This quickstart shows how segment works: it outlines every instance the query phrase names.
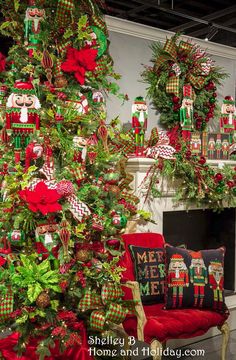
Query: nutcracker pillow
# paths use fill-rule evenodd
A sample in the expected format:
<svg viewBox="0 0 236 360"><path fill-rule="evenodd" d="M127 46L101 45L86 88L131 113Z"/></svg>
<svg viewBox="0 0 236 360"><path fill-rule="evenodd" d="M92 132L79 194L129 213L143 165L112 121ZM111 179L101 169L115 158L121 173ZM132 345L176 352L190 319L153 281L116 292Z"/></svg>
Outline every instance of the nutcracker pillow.
<svg viewBox="0 0 236 360"><path fill-rule="evenodd" d="M224 300L224 260L225 248L222 247L217 249L209 250L193 251L171 246L169 244L165 244L166 254L166 278L167 282L166 287L166 309L192 307L199 308L207 308L223 312L227 310Z"/></svg>
<svg viewBox="0 0 236 360"><path fill-rule="evenodd" d="M140 292L142 303L145 305L149 305L164 302L165 278L165 263L164 256L165 248L151 248L129 245L129 249L131 253L132 258L134 262L135 275L136 281L138 281L140 288Z"/></svg>

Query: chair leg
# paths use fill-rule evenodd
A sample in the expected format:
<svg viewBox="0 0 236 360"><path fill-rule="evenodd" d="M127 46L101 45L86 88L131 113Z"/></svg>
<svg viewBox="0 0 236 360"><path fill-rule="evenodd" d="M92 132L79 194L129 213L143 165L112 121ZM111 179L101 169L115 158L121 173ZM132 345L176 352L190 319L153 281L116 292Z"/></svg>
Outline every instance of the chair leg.
<svg viewBox="0 0 236 360"><path fill-rule="evenodd" d="M155 339L155 340L152 341L150 345L153 357L153 360L161 360L162 356L162 350L163 348L162 343Z"/></svg>
<svg viewBox="0 0 236 360"><path fill-rule="evenodd" d="M227 349L228 344L230 335L230 330L229 326L227 322L225 322L221 327L219 326L218 328L221 332L223 337L222 340L221 358L221 360L225 360L227 359L226 355Z"/></svg>

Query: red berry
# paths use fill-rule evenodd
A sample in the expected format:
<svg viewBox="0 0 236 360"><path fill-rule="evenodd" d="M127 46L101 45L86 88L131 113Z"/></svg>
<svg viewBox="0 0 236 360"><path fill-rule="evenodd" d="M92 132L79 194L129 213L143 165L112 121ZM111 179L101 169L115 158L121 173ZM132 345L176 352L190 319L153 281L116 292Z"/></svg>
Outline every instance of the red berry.
<svg viewBox="0 0 236 360"><path fill-rule="evenodd" d="M212 95L213 97L217 97L217 93L215 91Z"/></svg>
<svg viewBox="0 0 236 360"><path fill-rule="evenodd" d="M179 101L180 100L179 97L175 96L174 95L172 99L173 103L177 104Z"/></svg>

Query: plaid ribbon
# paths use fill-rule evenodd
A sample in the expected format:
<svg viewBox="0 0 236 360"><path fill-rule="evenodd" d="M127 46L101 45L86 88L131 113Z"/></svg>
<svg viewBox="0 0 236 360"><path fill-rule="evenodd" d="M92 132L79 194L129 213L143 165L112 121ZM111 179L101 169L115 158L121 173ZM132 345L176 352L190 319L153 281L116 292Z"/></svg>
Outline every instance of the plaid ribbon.
<svg viewBox="0 0 236 360"><path fill-rule="evenodd" d="M61 42L61 43L57 45L57 50L59 54L61 57L65 56L66 52L67 52L67 48L71 46L72 44L71 40L63 40L63 42Z"/></svg>
<svg viewBox="0 0 236 360"><path fill-rule="evenodd" d="M72 12L74 9L74 0L58 0L58 4L56 14L56 20L60 25L64 25L70 21L71 19Z"/></svg>
<svg viewBox="0 0 236 360"><path fill-rule="evenodd" d="M204 85L206 81L206 77L205 77L201 75L196 75L192 73L188 75L188 80L192 85L195 89L199 89L203 88Z"/></svg>
<svg viewBox="0 0 236 360"><path fill-rule="evenodd" d="M106 319L105 314L105 312L100 310L96 310L98 311L93 311L90 316L90 328L95 331L103 331Z"/></svg>
<svg viewBox="0 0 236 360"><path fill-rule="evenodd" d="M150 137L148 141L148 147L153 146L158 142L159 136L158 130L157 128L153 128L151 131L151 133Z"/></svg>
<svg viewBox="0 0 236 360"><path fill-rule="evenodd" d="M188 53L192 51L193 49L193 45L191 43L184 41L180 41L179 45L179 49L183 52Z"/></svg>
<svg viewBox="0 0 236 360"><path fill-rule="evenodd" d="M101 29L105 34L106 35L108 36L108 32L106 24L102 17L100 17L95 15L94 14L90 20L91 21L91 25L94 25Z"/></svg>
<svg viewBox="0 0 236 360"><path fill-rule="evenodd" d="M102 301L106 306L106 304L119 299L123 296L123 292L121 288L115 284L110 282L107 283L102 286L101 295Z"/></svg>
<svg viewBox="0 0 236 360"><path fill-rule="evenodd" d="M91 289L87 289L83 297L80 301L78 307L79 311L84 312L88 310L101 308L103 306L102 304L101 297L100 295L93 292L92 291Z"/></svg>
<svg viewBox="0 0 236 360"><path fill-rule="evenodd" d="M54 72L54 76L56 77L62 75L63 73L61 69L62 60L57 59L56 62L56 64Z"/></svg>
<svg viewBox="0 0 236 360"><path fill-rule="evenodd" d="M70 167L66 167L66 168L69 172L74 178L76 181L80 181L86 178L86 169L85 165L81 164L76 164L76 166L75 168Z"/></svg>
<svg viewBox="0 0 236 360"><path fill-rule="evenodd" d="M179 96L179 77L175 76L171 76L173 77L168 78L166 85L166 92L172 94L176 94L174 95Z"/></svg>
<svg viewBox="0 0 236 360"><path fill-rule="evenodd" d="M167 39L165 44L163 50L169 54L172 58L176 58L177 56L177 48L174 38L170 38L172 39Z"/></svg>
<svg viewBox="0 0 236 360"><path fill-rule="evenodd" d="M128 202L135 203L133 204L138 204L139 202L139 198L135 195L125 190L123 190L120 197L121 199L123 198Z"/></svg>
<svg viewBox="0 0 236 360"><path fill-rule="evenodd" d="M109 306L108 311L107 311L105 316L106 320L110 321L116 324L119 324L123 322L125 318L129 311L129 310L122 307L122 305L118 304L111 303Z"/></svg>
<svg viewBox="0 0 236 360"><path fill-rule="evenodd" d="M13 294L11 289L9 289L7 293L4 295L0 295L0 320L4 320L8 318L9 316L13 311L14 299Z"/></svg>
<svg viewBox="0 0 236 360"><path fill-rule="evenodd" d="M129 188L130 183L133 181L134 177L134 176L126 171L126 169L127 159L123 159L123 160L119 162L120 171L123 178L120 183L119 186L119 187L121 190L125 188Z"/></svg>
<svg viewBox="0 0 236 360"><path fill-rule="evenodd" d="M97 63L96 69L96 73L98 73L102 75L106 73L108 69L108 63L109 59L108 56L105 55L100 58L96 60L96 65Z"/></svg>

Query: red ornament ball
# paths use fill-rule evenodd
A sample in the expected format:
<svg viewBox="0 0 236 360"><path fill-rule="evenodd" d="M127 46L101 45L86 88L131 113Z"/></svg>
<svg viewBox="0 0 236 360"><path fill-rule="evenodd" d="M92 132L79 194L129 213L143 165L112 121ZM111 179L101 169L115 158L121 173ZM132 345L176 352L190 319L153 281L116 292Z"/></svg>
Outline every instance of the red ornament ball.
<svg viewBox="0 0 236 360"><path fill-rule="evenodd" d="M234 182L230 180L228 181L227 182L227 186L230 188L234 187Z"/></svg>
<svg viewBox="0 0 236 360"><path fill-rule="evenodd" d="M215 180L215 182L219 182L223 180L223 175L221 173L217 173L214 178Z"/></svg>
<svg viewBox="0 0 236 360"><path fill-rule="evenodd" d="M73 194L74 193L74 189L73 184L71 181L67 180L61 180L57 185L57 191L61 196L65 196L65 197Z"/></svg>
<svg viewBox="0 0 236 360"><path fill-rule="evenodd" d="M198 162L199 164L204 165L206 162L206 158L203 156L201 156Z"/></svg>
<svg viewBox="0 0 236 360"><path fill-rule="evenodd" d="M172 96L174 97L172 99L173 103L177 104L179 102L180 98L176 96Z"/></svg>

